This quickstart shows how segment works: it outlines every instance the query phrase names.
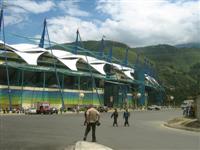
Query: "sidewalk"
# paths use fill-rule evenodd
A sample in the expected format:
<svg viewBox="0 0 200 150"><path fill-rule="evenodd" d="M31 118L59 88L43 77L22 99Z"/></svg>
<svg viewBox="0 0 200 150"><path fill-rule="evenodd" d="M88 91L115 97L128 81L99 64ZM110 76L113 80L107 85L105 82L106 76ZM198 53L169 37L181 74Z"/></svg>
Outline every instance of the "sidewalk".
<svg viewBox="0 0 200 150"><path fill-rule="evenodd" d="M200 122L196 119L181 117L177 117L179 118L175 118L166 122L167 123L164 123L165 126L178 129L187 130L196 132L200 132Z"/></svg>
<svg viewBox="0 0 200 150"><path fill-rule="evenodd" d="M69 146L63 150L114 150L110 148L100 144L92 142L79 141L77 142L73 145Z"/></svg>
<svg viewBox="0 0 200 150"><path fill-rule="evenodd" d="M12 112L6 113L0 112L0 116L12 115L15 116L13 115L17 116L21 115L25 115L25 113L10 113Z"/></svg>

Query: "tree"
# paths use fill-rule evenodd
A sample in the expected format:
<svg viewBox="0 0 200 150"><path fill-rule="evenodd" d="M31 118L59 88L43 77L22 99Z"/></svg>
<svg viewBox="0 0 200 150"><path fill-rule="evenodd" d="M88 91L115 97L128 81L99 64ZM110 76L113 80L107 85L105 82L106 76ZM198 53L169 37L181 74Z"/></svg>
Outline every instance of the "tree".
<svg viewBox="0 0 200 150"><path fill-rule="evenodd" d="M197 94L200 90L200 63L198 63L194 64L194 65L190 67L190 69L189 73L191 76L192 77L196 80L196 84L192 87L195 88L192 90L195 90L195 95L197 95Z"/></svg>

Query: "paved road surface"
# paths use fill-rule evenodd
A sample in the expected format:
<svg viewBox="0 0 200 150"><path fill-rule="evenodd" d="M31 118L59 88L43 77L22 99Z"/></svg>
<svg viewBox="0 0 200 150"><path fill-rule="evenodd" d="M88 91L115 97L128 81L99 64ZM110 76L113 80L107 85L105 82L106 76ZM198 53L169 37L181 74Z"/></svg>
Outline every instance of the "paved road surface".
<svg viewBox="0 0 200 150"><path fill-rule="evenodd" d="M101 126L97 128L97 137L98 143L108 146L116 150L200 150L200 134L193 132L167 128L162 126L163 122L171 118L181 115L181 111L175 110L177 111L172 110L168 111L157 111L137 112L131 113L130 123L130 127L123 127L122 113L119 114L119 127L112 127L112 121L110 118L110 113L105 113L101 115ZM0 150L25 150L29 149L44 150L61 150L79 140L82 140L84 132L85 127L83 125L83 114L70 114L66 115L32 115L10 116L0 116ZM91 141L91 132L88 137L88 141Z"/></svg>

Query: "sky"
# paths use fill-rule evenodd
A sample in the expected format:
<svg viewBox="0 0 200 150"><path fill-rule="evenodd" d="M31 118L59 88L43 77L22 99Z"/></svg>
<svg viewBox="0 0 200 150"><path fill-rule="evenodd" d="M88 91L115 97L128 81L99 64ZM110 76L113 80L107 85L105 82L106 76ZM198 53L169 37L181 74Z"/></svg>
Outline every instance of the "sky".
<svg viewBox="0 0 200 150"><path fill-rule="evenodd" d="M195 42L200 42L200 0L1 0L1 4L4 1L4 15L6 43L13 44L31 42L24 38L15 35L18 35L27 37L40 38L43 28L43 22L46 17L47 21L47 24L50 40L59 43L66 43L75 41L76 35L76 30L79 29L82 41L91 40L101 40L102 36L104 36L105 40L110 40L122 42L131 47L135 47L162 44L170 44L172 45Z"/></svg>

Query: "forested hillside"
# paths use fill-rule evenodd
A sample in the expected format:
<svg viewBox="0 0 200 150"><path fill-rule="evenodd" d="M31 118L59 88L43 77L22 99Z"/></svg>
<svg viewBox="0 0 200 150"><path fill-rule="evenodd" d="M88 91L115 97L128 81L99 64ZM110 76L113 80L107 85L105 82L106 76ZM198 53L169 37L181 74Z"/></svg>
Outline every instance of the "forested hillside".
<svg viewBox="0 0 200 150"><path fill-rule="evenodd" d="M173 95L175 98L176 104L180 104L184 99L190 98L194 96L198 93L199 89L200 77L200 48L195 44L188 44L184 44L176 46L166 45L165 44L152 46L132 48L129 47L125 44L119 42L109 41L104 41L104 55L108 55L109 50L112 46L113 57L117 58L123 62L125 55L126 48L129 48L128 59L130 65L135 64L137 55L138 53L140 57L140 62L143 63L145 58L149 60L152 64L152 68L155 70L159 81L165 89L167 95ZM81 46L92 51L98 52L101 47L101 41L85 41L81 43Z"/></svg>

